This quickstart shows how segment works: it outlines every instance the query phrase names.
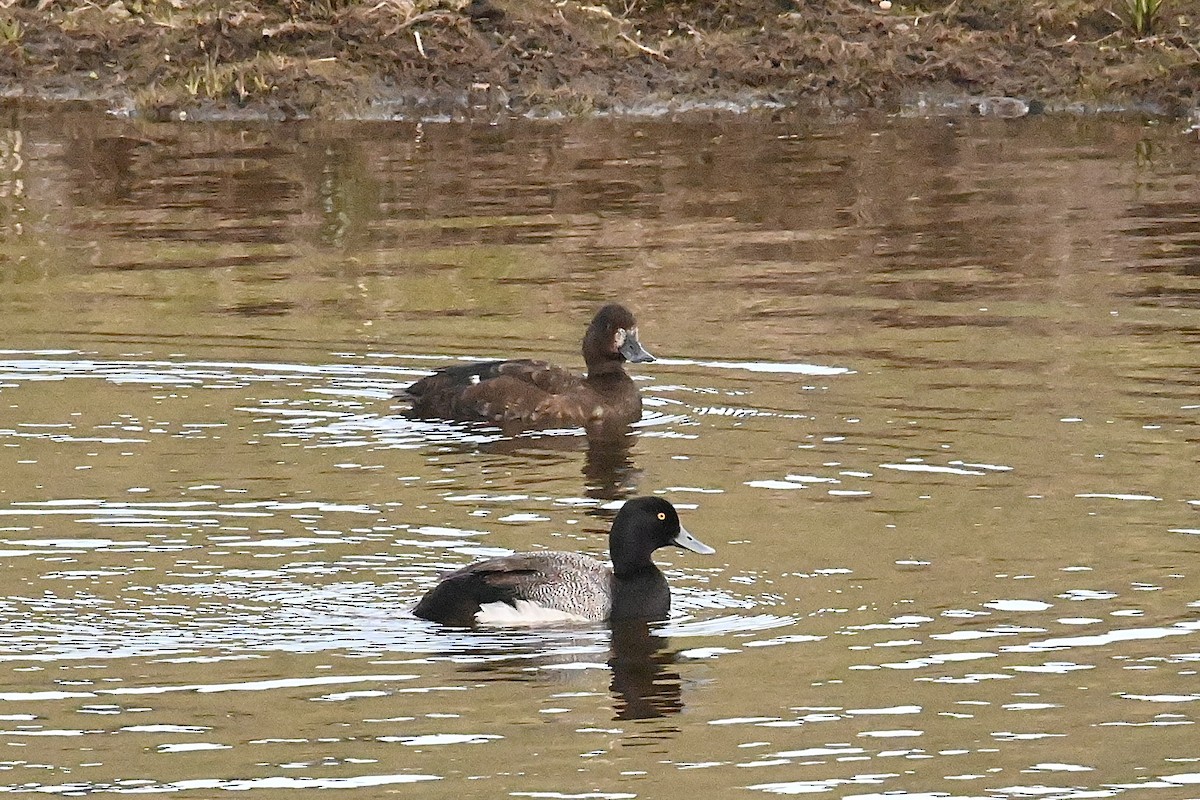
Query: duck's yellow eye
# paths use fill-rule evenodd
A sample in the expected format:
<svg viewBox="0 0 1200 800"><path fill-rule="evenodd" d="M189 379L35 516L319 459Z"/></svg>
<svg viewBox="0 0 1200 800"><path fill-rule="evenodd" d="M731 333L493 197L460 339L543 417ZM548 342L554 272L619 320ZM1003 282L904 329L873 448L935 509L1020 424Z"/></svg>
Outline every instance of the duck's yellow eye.
<svg viewBox="0 0 1200 800"><path fill-rule="evenodd" d="M665 521L666 517L665 513L661 512L657 513L657 518L661 521Z"/></svg>

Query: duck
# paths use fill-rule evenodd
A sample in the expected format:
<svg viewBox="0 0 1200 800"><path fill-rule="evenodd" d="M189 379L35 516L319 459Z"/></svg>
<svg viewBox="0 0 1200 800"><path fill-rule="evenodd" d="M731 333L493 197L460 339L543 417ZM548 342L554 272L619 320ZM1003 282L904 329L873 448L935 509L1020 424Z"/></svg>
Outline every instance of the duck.
<svg viewBox="0 0 1200 800"><path fill-rule="evenodd" d="M581 348L587 368L586 377L544 361L527 359L497 360L442 368L408 386L403 393L413 403L408 415L419 419L453 419L545 428L551 427L628 425L641 419L642 401L636 385L624 370L625 362L642 363L656 360L640 343L635 316L624 306L616 303L600 307L586 331Z"/></svg>
<svg viewBox="0 0 1200 800"><path fill-rule="evenodd" d="M559 551L527 552L481 560L447 574L413 607L414 616L453 627L532 625L568 622L610 622L665 619L670 610L671 594L666 578L650 557L655 550L672 545L701 554L713 554L715 549L701 542L682 525L673 504L659 497L646 496L627 500L615 517L609 535L610 565L583 553Z"/></svg>

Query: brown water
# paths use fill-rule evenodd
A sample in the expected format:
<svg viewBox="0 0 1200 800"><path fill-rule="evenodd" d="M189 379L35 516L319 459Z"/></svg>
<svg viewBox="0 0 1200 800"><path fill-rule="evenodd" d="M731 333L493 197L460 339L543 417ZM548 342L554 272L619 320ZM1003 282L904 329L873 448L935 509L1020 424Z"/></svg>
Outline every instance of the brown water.
<svg viewBox="0 0 1200 800"><path fill-rule="evenodd" d="M700 121L227 127L139 125L80 112L6 114L0 142L0 791L71 796L96 793L372 797L688 798L807 794L841 797L1198 797L1200 786L1200 148L1172 126L1125 119L873 120L828 126L793 117ZM549 547L601 554L614 500L653 492L668 497L716 556L661 551L676 595L670 622L647 627L455 632L412 618L406 611L442 570L490 553ZM390 396L428 368L462 357L514 355L578 364L578 340L594 308L615 299L638 311L643 341L661 360L636 367L649 412L624 449L589 442L578 432L508 438L488 429L407 420Z"/></svg>

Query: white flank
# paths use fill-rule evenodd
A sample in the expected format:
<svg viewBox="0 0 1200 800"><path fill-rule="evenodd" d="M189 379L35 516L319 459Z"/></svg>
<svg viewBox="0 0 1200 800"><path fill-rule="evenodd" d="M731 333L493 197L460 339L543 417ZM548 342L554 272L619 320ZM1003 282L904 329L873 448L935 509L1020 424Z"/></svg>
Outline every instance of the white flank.
<svg viewBox="0 0 1200 800"><path fill-rule="evenodd" d="M503 602L483 604L475 616L477 624L500 626L517 626L569 622L591 622L586 617L552 608L548 608L527 600L517 600L513 606Z"/></svg>

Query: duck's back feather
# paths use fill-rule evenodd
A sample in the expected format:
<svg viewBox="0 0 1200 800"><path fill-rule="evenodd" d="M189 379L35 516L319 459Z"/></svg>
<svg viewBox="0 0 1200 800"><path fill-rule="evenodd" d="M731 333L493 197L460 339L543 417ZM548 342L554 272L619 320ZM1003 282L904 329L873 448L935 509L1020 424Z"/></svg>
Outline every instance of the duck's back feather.
<svg viewBox="0 0 1200 800"><path fill-rule="evenodd" d="M443 369L416 382L405 391L412 400L412 414L419 418L448 418L507 423L579 425L610 424L621 425L636 421L641 416L641 400L634 382L623 371L587 378L548 362L535 360L510 360L461 365Z"/></svg>
<svg viewBox="0 0 1200 800"><path fill-rule="evenodd" d="M501 422L514 421L532 421L538 417L540 408L555 396L568 395L583 386L582 376L544 361L522 359L476 363L445 368L414 383L405 392L413 399L412 414L421 417L443 417Z"/></svg>

